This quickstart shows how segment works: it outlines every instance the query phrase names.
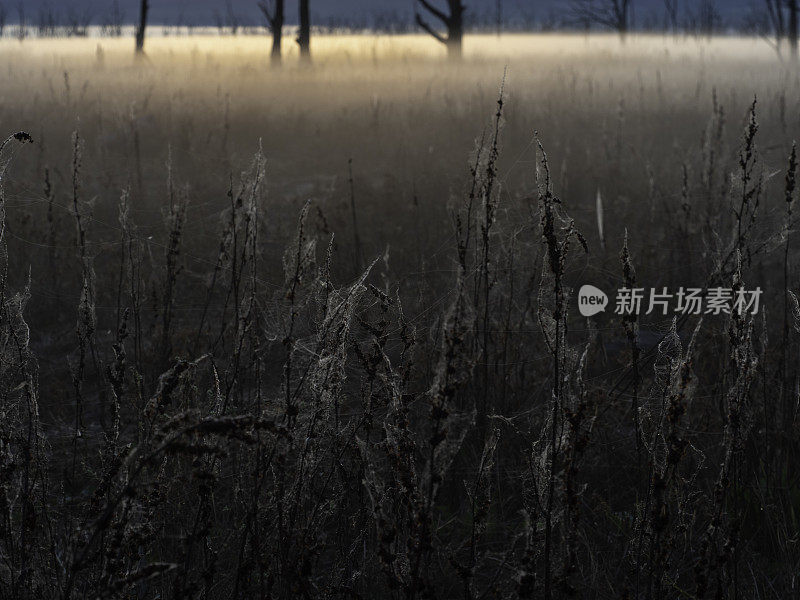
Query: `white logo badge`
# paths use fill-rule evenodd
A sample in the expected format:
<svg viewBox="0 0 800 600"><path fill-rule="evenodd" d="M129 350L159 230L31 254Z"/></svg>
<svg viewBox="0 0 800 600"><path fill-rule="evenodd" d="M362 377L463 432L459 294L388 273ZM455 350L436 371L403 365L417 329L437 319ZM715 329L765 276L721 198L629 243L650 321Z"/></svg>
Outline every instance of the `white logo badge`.
<svg viewBox="0 0 800 600"><path fill-rule="evenodd" d="M578 306L580 314L585 317L590 317L604 311L609 301L608 296L601 290L591 285L585 285L580 288L578 296Z"/></svg>

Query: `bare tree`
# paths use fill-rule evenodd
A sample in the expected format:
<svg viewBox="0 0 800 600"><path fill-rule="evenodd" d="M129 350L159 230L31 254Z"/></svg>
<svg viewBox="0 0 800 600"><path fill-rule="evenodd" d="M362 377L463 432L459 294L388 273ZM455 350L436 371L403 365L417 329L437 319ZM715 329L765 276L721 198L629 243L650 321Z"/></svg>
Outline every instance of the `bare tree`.
<svg viewBox="0 0 800 600"><path fill-rule="evenodd" d="M281 49L282 35L282 30L284 23L284 14L285 4L284 0L263 0L258 2L258 6L263 14L272 35L271 60L273 64L280 64L282 59Z"/></svg>
<svg viewBox="0 0 800 600"><path fill-rule="evenodd" d="M226 0L225 4L226 8L227 21L231 29L231 34L236 35L239 29L240 24L238 15L234 11L231 0Z"/></svg>
<svg viewBox="0 0 800 600"><path fill-rule="evenodd" d="M24 40L25 37L27 37L27 24L25 11L25 7L23 2L19 2L17 5L18 21L18 25L17 36L20 41Z"/></svg>
<svg viewBox="0 0 800 600"><path fill-rule="evenodd" d="M677 34L679 26L678 22L679 6L679 0L663 0L669 27L672 30L673 34Z"/></svg>
<svg viewBox="0 0 800 600"><path fill-rule="evenodd" d="M236 36L240 27L240 20L233 8L231 0L225 0L224 5L224 12L215 8L212 14L214 21L220 35L224 34L226 28L230 28L230 34Z"/></svg>
<svg viewBox="0 0 800 600"><path fill-rule="evenodd" d="M763 32L766 38L773 46L780 56L784 40L788 40L792 58L797 61L798 55L798 12L800 8L798 0L764 0L766 12L767 29L771 29L775 40L770 40L769 35Z"/></svg>
<svg viewBox="0 0 800 600"><path fill-rule="evenodd" d="M37 19L37 35L40 37L55 37L56 33L56 17L51 6L48 5L40 7Z"/></svg>
<svg viewBox="0 0 800 600"><path fill-rule="evenodd" d="M88 34L88 29L93 17L90 8L87 8L82 11L73 7L69 7L66 14L67 35L71 37L86 37Z"/></svg>
<svg viewBox="0 0 800 600"><path fill-rule="evenodd" d="M138 27L136 33L136 53L141 55L144 51L144 45L147 22L147 16L149 8L149 0L141 0L140 7L140 15Z"/></svg>
<svg viewBox="0 0 800 600"><path fill-rule="evenodd" d="M297 40L300 50L300 56L302 61L306 62L310 61L310 19L309 0L300 0L299 5L299 28Z"/></svg>
<svg viewBox="0 0 800 600"><path fill-rule="evenodd" d="M779 52L781 43L785 35L785 27L782 0L764 0L769 21L773 28L775 33L776 42Z"/></svg>
<svg viewBox="0 0 800 600"><path fill-rule="evenodd" d="M176 19L176 31L177 35L180 35L183 28L187 26L186 18L184 10L182 5Z"/></svg>
<svg viewBox="0 0 800 600"><path fill-rule="evenodd" d="M215 9L212 13L212 17L215 25L218 31L218 35L223 35L226 26L226 22L225 18L219 10Z"/></svg>
<svg viewBox="0 0 800 600"><path fill-rule="evenodd" d="M693 16L695 33L709 37L715 33L719 27L721 21L721 17L717 9L715 0L700 0L698 4L697 11Z"/></svg>
<svg viewBox="0 0 800 600"><path fill-rule="evenodd" d="M602 0L598 1L592 0L571 0L571 11L574 19L578 22L595 24L610 28L618 32L622 41L624 42L630 27L633 0Z"/></svg>
<svg viewBox="0 0 800 600"><path fill-rule="evenodd" d="M449 15L432 5L428 0L417 0L418 4L443 23L448 31L446 36L441 34L426 22L417 11L415 17L416 23L424 30L437 40L446 45L449 58L457 59L461 57L462 53L463 29L463 17L466 7L461 0L447 0Z"/></svg>
<svg viewBox="0 0 800 600"><path fill-rule="evenodd" d="M800 25L798 21L798 16L799 4L798 0L786 0L787 9L789 13L788 24L788 36L790 49L793 60L798 61L798 37Z"/></svg>
<svg viewBox="0 0 800 600"><path fill-rule="evenodd" d="M110 23L111 27L111 34L119 38L122 34L122 28L124 20L124 13L120 10L119 0L114 0L112 7Z"/></svg>
<svg viewBox="0 0 800 600"><path fill-rule="evenodd" d="M120 37L122 34L122 29L124 18L124 14L121 9L119 4L119 0L114 0L111 9L106 15L101 29L103 34L112 37Z"/></svg>

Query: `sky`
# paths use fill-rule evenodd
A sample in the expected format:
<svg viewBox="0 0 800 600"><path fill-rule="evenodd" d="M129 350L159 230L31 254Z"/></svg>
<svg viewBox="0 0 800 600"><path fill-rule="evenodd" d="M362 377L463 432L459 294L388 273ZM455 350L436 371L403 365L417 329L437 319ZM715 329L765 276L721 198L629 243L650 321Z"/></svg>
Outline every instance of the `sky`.
<svg viewBox="0 0 800 600"><path fill-rule="evenodd" d="M151 0L151 24L174 24L182 19L184 23L196 25L214 25L217 20L216 15L223 15L226 11L226 2L230 2L234 12L242 23L256 24L261 22L256 0ZM410 21L413 11L414 0L311 0L312 20L320 24L326 24L331 21L353 20L370 23L378 15L395 14ZM100 24L109 13L114 0L22 0L28 20L35 21L37 14L42 7L50 7L61 13L71 12L92 14L94 24ZM501 0L506 18L510 20L533 16L539 22L564 13L569 0ZM741 20L753 5L759 5L764 0L715 0L720 14L729 24ZM634 0L635 12L637 20L647 15L663 14L663 0ZM486 15L494 14L497 0L464 0L469 10L475 14ZM138 0L118 0L126 21L133 22L138 12ZM15 22L18 3L13 0L3 1L9 13L8 22ZM287 19L290 23L295 22L297 0L287 0ZM700 0L679 0L687 7L696 6ZM435 3L445 5L444 0L431 0Z"/></svg>

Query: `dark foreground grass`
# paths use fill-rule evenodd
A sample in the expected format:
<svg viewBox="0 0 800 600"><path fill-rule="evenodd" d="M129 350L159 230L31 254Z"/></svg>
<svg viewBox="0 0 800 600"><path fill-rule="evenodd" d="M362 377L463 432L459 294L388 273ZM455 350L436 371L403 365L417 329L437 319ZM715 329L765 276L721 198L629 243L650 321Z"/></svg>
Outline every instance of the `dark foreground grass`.
<svg viewBox="0 0 800 600"><path fill-rule="evenodd" d="M187 122L202 114L179 109L169 116L135 104L111 112L87 93L77 99L65 71L66 92L34 101L83 118L68 140L57 125L5 140L0 226L0 591L10 598L786 598L798 593L800 483L798 479L798 279L793 238L796 191L794 73L764 82L757 101L729 78L724 93L661 78L674 62L658 58L658 72L628 79L613 74L585 99L552 103L556 88L514 98L513 71L494 108L487 92L465 100L435 91L419 104L371 99L371 113L295 115L296 138L285 140L288 155L320 161L291 169L272 157L282 142L244 135L246 108L221 92L218 117L199 130ZM587 282L609 291L629 286L764 288L760 314L597 316L585 320L576 312L575 289ZM330 168L338 178L304 186L290 174ZM356 154L360 129L375 158L342 156L334 142ZM428 153L416 114L424 125L438 123L426 145L453 145ZM576 66L574 89L600 85ZM459 157L458 134L479 141ZM289 127L262 115L253 116L259 126ZM164 93L155 102L178 107L181 99ZM293 74L297 86L320 75ZM537 134L528 125L550 113ZM238 158L252 141L253 160ZM395 134L397 147L378 151Z"/></svg>

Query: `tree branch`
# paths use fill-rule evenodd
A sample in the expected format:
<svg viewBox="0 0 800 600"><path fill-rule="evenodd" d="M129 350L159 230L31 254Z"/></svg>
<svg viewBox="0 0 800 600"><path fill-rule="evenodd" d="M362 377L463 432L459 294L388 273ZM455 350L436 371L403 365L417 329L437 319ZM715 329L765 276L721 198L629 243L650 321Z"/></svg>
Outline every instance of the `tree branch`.
<svg viewBox="0 0 800 600"><path fill-rule="evenodd" d="M258 6L265 18L271 29L274 29L276 16L271 13L269 5L266 1L259 1Z"/></svg>
<svg viewBox="0 0 800 600"><path fill-rule="evenodd" d="M415 18L417 25L443 44L447 44L447 39L427 24L418 13L415 16Z"/></svg>
<svg viewBox="0 0 800 600"><path fill-rule="evenodd" d="M765 0L768 15L778 35L782 35L782 8L779 4L775 3L771 0Z"/></svg>
<svg viewBox="0 0 800 600"><path fill-rule="evenodd" d="M594 7L592 3L585 0L573 0L571 6L571 10L574 20L580 22L588 22L597 24L618 30L621 24L616 11L617 5L615 1L611 6L607 6L603 8Z"/></svg>
<svg viewBox="0 0 800 600"><path fill-rule="evenodd" d="M445 25L449 25L451 19L446 14L432 5L430 3L428 0L418 0L420 4L432 14L442 21ZM421 27L425 28L424 26L420 25ZM418 18L420 16L417 14Z"/></svg>

